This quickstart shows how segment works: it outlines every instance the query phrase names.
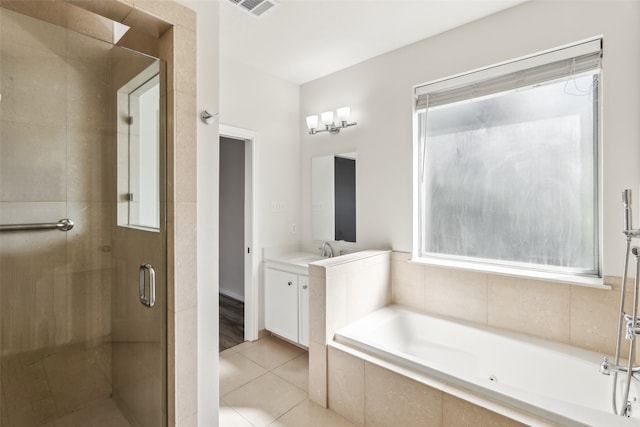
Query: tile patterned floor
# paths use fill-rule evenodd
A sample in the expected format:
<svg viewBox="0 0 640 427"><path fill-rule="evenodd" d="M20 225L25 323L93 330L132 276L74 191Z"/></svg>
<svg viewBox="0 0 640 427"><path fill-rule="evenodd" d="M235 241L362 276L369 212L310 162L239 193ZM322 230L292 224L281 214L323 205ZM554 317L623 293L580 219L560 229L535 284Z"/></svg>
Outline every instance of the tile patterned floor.
<svg viewBox="0 0 640 427"><path fill-rule="evenodd" d="M257 341L243 343L220 353L220 427L354 427L354 425L335 413L310 402L308 398L308 352L274 337L267 337Z"/></svg>

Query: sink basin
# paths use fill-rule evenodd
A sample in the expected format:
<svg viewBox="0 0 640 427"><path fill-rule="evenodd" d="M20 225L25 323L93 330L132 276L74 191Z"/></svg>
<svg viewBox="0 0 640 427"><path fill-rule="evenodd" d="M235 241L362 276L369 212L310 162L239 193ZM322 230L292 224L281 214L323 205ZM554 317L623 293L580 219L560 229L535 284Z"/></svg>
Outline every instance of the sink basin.
<svg viewBox="0 0 640 427"><path fill-rule="evenodd" d="M308 265L309 263L321 260L326 259L326 258L319 255L313 255L309 254L311 255L307 255L291 259L288 261L295 264L304 265Z"/></svg>

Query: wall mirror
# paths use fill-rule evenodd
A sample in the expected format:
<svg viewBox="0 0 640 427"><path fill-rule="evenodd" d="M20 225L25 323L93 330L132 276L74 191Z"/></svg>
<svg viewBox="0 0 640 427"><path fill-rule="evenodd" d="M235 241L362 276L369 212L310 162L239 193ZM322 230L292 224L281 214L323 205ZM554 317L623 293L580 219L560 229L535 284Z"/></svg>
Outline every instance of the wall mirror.
<svg viewBox="0 0 640 427"><path fill-rule="evenodd" d="M345 153L316 157L312 158L312 236L314 240L356 242L356 153Z"/></svg>
<svg viewBox="0 0 640 427"><path fill-rule="evenodd" d="M118 225L145 229L155 231L160 228L160 150L163 127L161 123L161 62L153 58L146 58L151 63L137 64L140 69L117 91L118 113L117 117L118 139Z"/></svg>

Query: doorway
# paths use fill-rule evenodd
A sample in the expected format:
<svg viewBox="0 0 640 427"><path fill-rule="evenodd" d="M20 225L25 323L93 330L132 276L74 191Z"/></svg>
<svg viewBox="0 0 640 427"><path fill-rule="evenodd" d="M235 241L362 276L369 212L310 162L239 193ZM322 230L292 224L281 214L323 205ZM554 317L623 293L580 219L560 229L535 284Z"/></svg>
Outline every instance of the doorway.
<svg viewBox="0 0 640 427"><path fill-rule="evenodd" d="M257 196L255 154L257 134L251 131L220 124L220 198L219 219L220 241L219 253L220 333L220 351L243 342L257 339L258 324L257 289L258 270L257 261L258 257L254 255L254 248L258 248L256 228L255 200Z"/></svg>
<svg viewBox="0 0 640 427"><path fill-rule="evenodd" d="M244 303L245 299L244 282L244 262L245 242L244 231L245 203L245 141L222 136L220 140L220 186L219 190L220 198L219 223L220 237L219 266L219 282L220 304L219 316L220 328L219 346L221 351L244 342Z"/></svg>

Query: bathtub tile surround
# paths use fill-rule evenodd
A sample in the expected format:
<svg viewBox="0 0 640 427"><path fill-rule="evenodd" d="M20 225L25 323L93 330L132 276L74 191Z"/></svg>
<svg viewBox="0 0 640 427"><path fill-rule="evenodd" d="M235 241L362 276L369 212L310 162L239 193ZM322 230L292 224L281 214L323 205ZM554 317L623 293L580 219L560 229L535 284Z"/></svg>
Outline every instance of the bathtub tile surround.
<svg viewBox="0 0 640 427"><path fill-rule="evenodd" d="M195 425L197 412L196 337L197 308L195 271L196 249L195 245L196 179L195 175L196 153L195 87L196 51L196 17L193 11L172 1L114 0L2 1L0 12L6 9L57 25L75 30L100 40L112 42L111 19L129 26L134 30L121 41L127 47L155 53L167 62L167 123L168 247L167 260L168 292L168 425ZM110 223L111 209L101 205L106 194L113 194L108 184L112 171L104 170L97 175L98 179L84 182L66 182L64 170L61 179L40 179L41 185L29 187L46 190L46 202L39 202L47 211L44 218L18 217L41 222L64 217L67 207L63 204L61 214L57 203L52 202L51 195L70 197L73 212L87 211L85 220ZM67 52L74 67L68 68L57 60L65 55L62 32L45 37L49 46L27 46L34 41L26 37L20 38L20 43L35 57L49 61L47 66L33 69L64 73L84 79L83 75L91 75L100 83L101 75L92 72L94 63L101 60L98 49L86 50L70 38ZM75 122L71 116L66 144L75 146L78 150L46 150L52 155L63 153L61 161L50 163L91 170L108 149L104 144L88 145L89 140L104 141L105 135L99 132L104 116L97 114L89 117L96 122ZM80 273L87 262L94 268L110 264L110 257L103 234L65 242L64 236L52 234L46 242L41 238L33 242L41 248L68 246L74 278L71 285L82 280ZM50 326L55 329L46 332L44 323L35 336L20 342L20 346L40 346L78 333L104 335L110 312L99 318L101 298L110 298L109 294L93 292L80 298L96 298L96 313L86 313L84 324L65 327L64 319ZM99 96L95 91L104 88L102 84L90 84L89 91L56 93L61 88L39 88L52 94L43 98L52 102L69 97L68 107L91 111L87 104ZM31 203L41 199L42 194L30 196L28 192L8 194L9 189L18 187L3 185L0 194L3 222L13 221L6 213L17 210L10 206L13 197L21 197L20 203ZM61 299L67 272L64 266L41 288L56 289L56 297L38 298L37 310L46 301L56 304L65 304L66 297ZM44 108L40 116L39 127L53 120L60 108ZM64 132L47 131L47 144L64 144ZM28 158L32 144L18 144L16 155ZM52 251L39 249L39 256L49 264L56 261ZM1 182L12 179L12 170L3 164ZM188 228L177 229L176 217L186 221ZM25 305L36 296L35 291L24 295ZM98 252L88 255L82 248L92 247ZM3 140L11 128L2 124ZM31 86L41 79L26 76ZM12 244L13 240L3 236L2 243ZM10 112L3 110L3 120L10 118ZM73 56L85 52L90 55L82 57ZM83 224L77 224L75 232L81 230ZM50 172L46 167L38 169Z"/></svg>
<svg viewBox="0 0 640 427"><path fill-rule="evenodd" d="M366 425L373 427L382 427L394 425L410 426L427 425L431 426L444 425L448 427L450 425L442 422L443 416L442 406L443 394L437 390L423 385L404 376L395 373L374 364L365 362L364 367L365 375L364 379L365 389L365 409Z"/></svg>
<svg viewBox="0 0 640 427"><path fill-rule="evenodd" d="M607 354L613 353L615 346L618 307L620 296L620 278L606 277L604 282L613 289L606 290L553 282L475 272L460 271L410 262L411 254L404 252L392 252L393 302L425 311L535 336ZM626 303L631 304L632 292L627 292Z"/></svg>
<svg viewBox="0 0 640 427"><path fill-rule="evenodd" d="M311 401L326 408L328 403L327 386L328 377L327 366L327 344L331 341L336 330L369 313L387 305L391 302L391 251L369 250L345 255L340 257L326 259L309 265L310 297L309 305L310 333L309 359L310 363L309 376L309 397Z"/></svg>
<svg viewBox="0 0 640 427"><path fill-rule="evenodd" d="M333 260L320 261L310 266L310 306L309 397L311 401L329 408L359 426L412 425L455 426L471 425L522 426L522 422L538 425L551 425L548 420L492 401L485 397L368 355L332 341L336 330L381 307L392 303L493 327L526 334L606 354L612 351L615 340L616 308L620 293L619 279L605 278L613 290L607 290L481 273L453 270L413 263L408 253L383 251L366 251ZM391 265L391 270L384 267L385 261ZM371 273L384 275L377 279ZM593 368L597 376L597 362Z"/></svg>
<svg viewBox="0 0 640 427"><path fill-rule="evenodd" d="M363 360L329 347L328 352L328 357L331 368L328 373L328 407L340 414L350 421L357 425L364 425L365 417L365 385L364 378L365 372ZM400 423L397 425L405 425Z"/></svg>
<svg viewBox="0 0 640 427"><path fill-rule="evenodd" d="M499 427L523 427L527 425L520 423L476 405L469 404L467 401L445 393L443 393L443 403L442 412L443 426L450 427L484 426Z"/></svg>
<svg viewBox="0 0 640 427"><path fill-rule="evenodd" d="M408 427L431 426L435 427L468 426L472 425L479 426L520 427L525 425L416 381L387 369L349 354L331 346L328 353L330 369L329 374L329 408L333 410L358 426L376 427L399 426Z"/></svg>

